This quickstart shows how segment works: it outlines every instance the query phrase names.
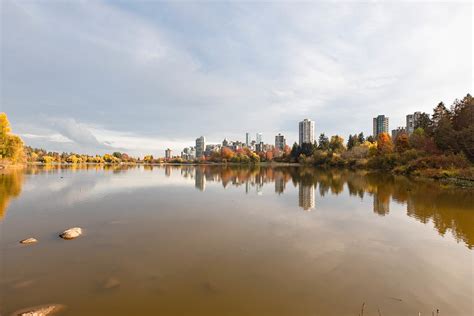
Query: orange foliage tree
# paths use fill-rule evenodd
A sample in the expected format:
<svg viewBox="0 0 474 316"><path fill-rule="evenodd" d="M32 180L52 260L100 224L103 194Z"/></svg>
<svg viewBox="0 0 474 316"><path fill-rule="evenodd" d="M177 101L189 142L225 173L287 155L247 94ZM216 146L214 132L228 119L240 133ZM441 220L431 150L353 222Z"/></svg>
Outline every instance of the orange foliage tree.
<svg viewBox="0 0 474 316"><path fill-rule="evenodd" d="M395 144L395 150L400 153L401 153L409 149L409 138L407 134L402 132L396 137Z"/></svg>
<svg viewBox="0 0 474 316"><path fill-rule="evenodd" d="M231 149L227 147L223 147L221 150L221 158L227 160L229 160L233 158L234 157L234 153Z"/></svg>
<svg viewBox="0 0 474 316"><path fill-rule="evenodd" d="M386 133L381 133L378 135L377 142L377 150L379 154L385 154L393 152L393 144L390 136Z"/></svg>

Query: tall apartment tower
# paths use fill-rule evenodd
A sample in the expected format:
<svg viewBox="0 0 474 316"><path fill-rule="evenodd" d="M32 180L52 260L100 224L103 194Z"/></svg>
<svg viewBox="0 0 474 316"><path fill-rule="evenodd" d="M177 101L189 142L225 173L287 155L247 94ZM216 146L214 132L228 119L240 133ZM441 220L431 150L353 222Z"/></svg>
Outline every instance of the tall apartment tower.
<svg viewBox="0 0 474 316"><path fill-rule="evenodd" d="M246 142L245 142L247 147L249 147L250 143L250 136L248 131L246 134Z"/></svg>
<svg viewBox="0 0 474 316"><path fill-rule="evenodd" d="M375 118L373 118L373 137L376 138L379 134L384 133L388 133L389 131L389 118L384 115L379 115Z"/></svg>
<svg viewBox="0 0 474 316"><path fill-rule="evenodd" d="M286 145L286 140L284 136L279 133L279 134L275 136L275 148L281 151L283 151Z"/></svg>
<svg viewBox="0 0 474 316"><path fill-rule="evenodd" d="M206 141L204 136L202 136L196 139L196 158L200 158L205 155L204 154L206 146Z"/></svg>
<svg viewBox="0 0 474 316"><path fill-rule="evenodd" d="M421 115L421 112L415 112L412 114L410 114L406 116L406 131L410 136L414 131L415 129L415 125Z"/></svg>
<svg viewBox="0 0 474 316"><path fill-rule="evenodd" d="M308 143L313 144L314 142L314 129L315 125L314 121L312 121L308 119L304 119L303 121L299 122L299 145L301 145L304 143Z"/></svg>
<svg viewBox="0 0 474 316"><path fill-rule="evenodd" d="M165 159L167 160L171 159L172 154L172 150L168 148L165 150Z"/></svg>
<svg viewBox="0 0 474 316"><path fill-rule="evenodd" d="M262 143L262 133L257 133L256 136L256 143L258 144Z"/></svg>

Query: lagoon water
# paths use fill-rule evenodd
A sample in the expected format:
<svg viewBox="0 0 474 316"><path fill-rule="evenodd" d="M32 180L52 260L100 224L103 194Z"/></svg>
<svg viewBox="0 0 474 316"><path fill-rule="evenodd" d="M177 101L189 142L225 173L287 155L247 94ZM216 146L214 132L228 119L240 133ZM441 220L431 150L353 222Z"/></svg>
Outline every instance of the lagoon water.
<svg viewBox="0 0 474 316"><path fill-rule="evenodd" d="M9 315L18 309L52 303L66 305L65 315L359 315L364 303L364 315L429 315L439 309L439 315L466 316L474 314L474 252L474 209L473 190L446 186L430 181L416 181L384 174L368 174L345 171L327 171L297 167L262 168L190 166L135 167L36 168L0 175L0 315ZM84 228L84 236L66 242L57 236L63 230L77 226ZM19 245L18 240L33 236L40 241L33 245Z"/></svg>

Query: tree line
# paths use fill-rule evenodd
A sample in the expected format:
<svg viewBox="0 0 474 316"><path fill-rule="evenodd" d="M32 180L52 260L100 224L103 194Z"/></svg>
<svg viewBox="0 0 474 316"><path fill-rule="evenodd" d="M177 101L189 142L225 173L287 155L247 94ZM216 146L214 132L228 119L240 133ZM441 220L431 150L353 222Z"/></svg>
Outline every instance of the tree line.
<svg viewBox="0 0 474 316"><path fill-rule="evenodd" d="M164 162L185 163L193 162L202 163L210 162L223 163L255 164L268 161L298 163L322 166L360 168L391 170L401 173L415 174L421 170L429 170L436 175L442 173L455 175L461 169L465 175L474 179L473 167L474 159L474 98L468 93L464 98L455 100L449 108L442 102L435 106L432 114L422 113L415 123L415 131L410 135L401 131L394 140L386 133L381 133L375 138L371 136L365 137L362 132L349 135L346 143L339 134L328 137L323 132L313 144L294 144L291 149L287 146L282 150L274 149L261 152L252 151L248 148L240 148L235 151L228 147L222 147L220 151L212 152L209 156L187 161L177 157L167 160L146 155L143 159L132 157L125 153L116 152L103 155L89 155L73 153L46 152L46 150L24 146L21 138L11 133L10 124L5 113L0 113L0 161L7 161L15 163L23 161L45 163L160 163Z"/></svg>
<svg viewBox="0 0 474 316"><path fill-rule="evenodd" d="M455 100L448 109L442 101L434 107L432 115L422 112L415 124L415 131L410 136L405 132L399 132L395 140L387 133L381 133L375 138L371 136L365 138L363 133L350 134L346 143L343 138L337 135L328 138L324 133L320 135L318 141L313 144L293 145L288 161L323 166L344 166L376 169L391 170L401 173L417 174L421 171L437 176L444 173L446 176L457 175L461 169L464 176L474 179L474 174L472 166L474 162L474 98L468 93L464 98Z"/></svg>

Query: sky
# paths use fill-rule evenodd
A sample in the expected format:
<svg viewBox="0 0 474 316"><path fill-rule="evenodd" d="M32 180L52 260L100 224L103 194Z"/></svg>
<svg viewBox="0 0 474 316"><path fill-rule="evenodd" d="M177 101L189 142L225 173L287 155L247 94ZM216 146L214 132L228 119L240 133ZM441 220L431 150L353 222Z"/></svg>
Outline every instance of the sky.
<svg viewBox="0 0 474 316"><path fill-rule="evenodd" d="M204 135L209 143L220 143L224 138L244 141L246 131L254 138L257 132L263 133L263 141L273 144L276 133L283 133L290 145L297 140L298 122L306 117L315 121L315 134L340 135L347 139L348 134L362 132L371 135L373 116L384 114L390 118L390 129L405 125L405 115L417 111L430 112L439 101L449 104L473 91L473 6L471 2L312 2L204 2L106 1L15 1L1 0L1 47L0 110L7 113L14 132L20 135L27 145L58 151L72 151L92 154L119 151L135 155L161 155L168 146L177 154L186 146L192 146L197 137Z"/></svg>

